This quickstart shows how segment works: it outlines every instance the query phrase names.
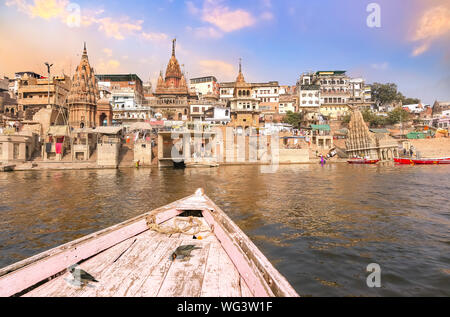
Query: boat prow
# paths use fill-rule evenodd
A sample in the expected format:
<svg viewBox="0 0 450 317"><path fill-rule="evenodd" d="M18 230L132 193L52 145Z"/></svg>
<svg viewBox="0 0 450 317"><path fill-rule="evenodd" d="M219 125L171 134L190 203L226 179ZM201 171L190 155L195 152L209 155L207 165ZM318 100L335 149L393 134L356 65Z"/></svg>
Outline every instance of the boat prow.
<svg viewBox="0 0 450 317"><path fill-rule="evenodd" d="M297 297L297 293L283 276L276 270L265 256L229 217L204 194L202 190L198 190L195 194L119 224L81 238L6 267L0 270L0 296L68 296L72 297L85 296L107 297L111 296L186 297L265 297L278 296ZM67 270L75 264L93 276L98 282L79 286L75 276ZM174 258L173 253L182 245L192 245L194 248L190 257L183 259ZM180 221L194 229L194 234L184 225L179 227ZM200 225L195 229L195 223Z"/></svg>

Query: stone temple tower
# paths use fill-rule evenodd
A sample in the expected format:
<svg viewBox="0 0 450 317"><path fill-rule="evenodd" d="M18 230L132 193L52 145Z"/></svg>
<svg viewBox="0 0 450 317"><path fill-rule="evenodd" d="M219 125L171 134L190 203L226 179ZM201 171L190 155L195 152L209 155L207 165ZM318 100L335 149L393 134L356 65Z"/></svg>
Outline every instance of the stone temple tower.
<svg viewBox="0 0 450 317"><path fill-rule="evenodd" d="M67 103L69 110L69 126L73 128L90 128L95 127L97 106L97 101L99 97L97 81L92 66L90 66L85 43L83 52L79 66L77 68L72 80L72 86L67 98Z"/></svg>
<svg viewBox="0 0 450 317"><path fill-rule="evenodd" d="M347 152L350 157L358 156L363 157L369 156L370 158L374 159L378 158L377 147L377 143L375 138L367 126L360 111L355 109L352 114L351 119L349 123L349 129L346 142Z"/></svg>

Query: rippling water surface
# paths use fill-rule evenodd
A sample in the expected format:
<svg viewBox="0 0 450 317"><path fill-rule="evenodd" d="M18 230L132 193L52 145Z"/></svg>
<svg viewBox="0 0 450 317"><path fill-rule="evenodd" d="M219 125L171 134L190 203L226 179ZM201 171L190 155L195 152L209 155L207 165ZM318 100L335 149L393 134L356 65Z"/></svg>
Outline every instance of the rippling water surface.
<svg viewBox="0 0 450 317"><path fill-rule="evenodd" d="M274 174L261 174L259 166L226 166L215 169L160 170L139 169L73 171L40 171L0 173L0 268L30 256L138 215L193 193L197 187L203 187L209 197L227 213L255 243L302 296L450 296L450 166L396 166L392 165L356 166L337 164L323 167L319 165L284 165ZM366 268L369 263L378 263L381 267L381 289L371 289L366 286Z"/></svg>

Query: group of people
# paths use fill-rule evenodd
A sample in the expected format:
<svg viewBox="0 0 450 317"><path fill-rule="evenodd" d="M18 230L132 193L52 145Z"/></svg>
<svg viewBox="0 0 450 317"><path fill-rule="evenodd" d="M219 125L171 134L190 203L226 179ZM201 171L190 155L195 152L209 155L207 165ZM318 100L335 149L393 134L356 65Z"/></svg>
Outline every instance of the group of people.
<svg viewBox="0 0 450 317"><path fill-rule="evenodd" d="M412 157L414 153L414 149L413 146L410 146L409 151L405 148L403 148L403 155L406 156L409 154L410 157Z"/></svg>

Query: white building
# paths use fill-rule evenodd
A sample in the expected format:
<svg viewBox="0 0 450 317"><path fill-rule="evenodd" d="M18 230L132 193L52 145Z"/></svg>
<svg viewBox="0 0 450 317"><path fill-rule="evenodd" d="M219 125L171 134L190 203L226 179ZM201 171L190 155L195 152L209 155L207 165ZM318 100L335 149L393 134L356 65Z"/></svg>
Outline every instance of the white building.
<svg viewBox="0 0 450 317"><path fill-rule="evenodd" d="M297 103L296 105L296 100L293 95L289 94L284 94L279 96L279 102L278 113L281 114L287 114L288 111L294 112L298 112Z"/></svg>
<svg viewBox="0 0 450 317"><path fill-rule="evenodd" d="M217 106L209 109L205 111L205 121L210 123L213 124L220 124L224 125L228 124L231 120L231 110L225 107Z"/></svg>
<svg viewBox="0 0 450 317"><path fill-rule="evenodd" d="M276 81L270 81L272 82L264 83L251 83L252 95L253 98L255 98L259 99L261 103L275 103L279 102L280 91L280 87L278 82Z"/></svg>
<svg viewBox="0 0 450 317"><path fill-rule="evenodd" d="M217 81L216 77L212 76L208 76L204 77L194 78L190 80L190 88L195 91L199 98L201 98L204 96L214 96L218 97L220 93L219 92L219 84Z"/></svg>

